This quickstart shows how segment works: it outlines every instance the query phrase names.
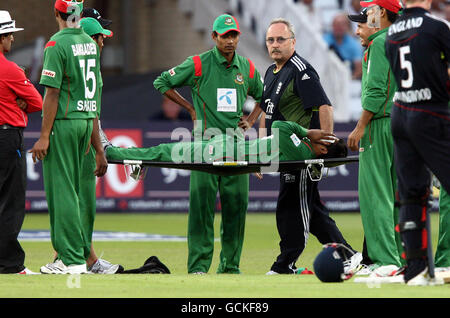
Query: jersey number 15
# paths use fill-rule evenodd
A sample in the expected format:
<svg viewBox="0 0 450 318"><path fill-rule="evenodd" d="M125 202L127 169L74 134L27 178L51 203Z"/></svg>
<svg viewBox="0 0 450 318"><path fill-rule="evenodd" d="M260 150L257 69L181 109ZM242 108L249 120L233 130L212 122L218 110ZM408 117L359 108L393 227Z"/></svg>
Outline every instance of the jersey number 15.
<svg viewBox="0 0 450 318"><path fill-rule="evenodd" d="M93 99L95 95L96 89L96 77L94 71L92 71L92 68L95 68L96 64L96 60L94 59L82 59L79 61L82 71L84 80L85 92L85 98L88 99ZM92 87L91 90L88 86L88 81L89 81L92 80Z"/></svg>

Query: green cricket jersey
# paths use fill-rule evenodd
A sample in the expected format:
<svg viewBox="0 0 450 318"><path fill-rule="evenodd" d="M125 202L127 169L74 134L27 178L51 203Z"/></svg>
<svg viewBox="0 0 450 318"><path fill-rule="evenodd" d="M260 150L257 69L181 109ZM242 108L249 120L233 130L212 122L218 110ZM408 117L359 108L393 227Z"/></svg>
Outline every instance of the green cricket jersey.
<svg viewBox="0 0 450 318"><path fill-rule="evenodd" d="M197 120L202 120L202 125L198 129L216 128L220 129L222 133L226 133L226 128L236 128L240 118L243 114L243 106L249 94L259 103L263 91L263 87L260 75L254 66L252 62L236 53L230 65L215 46L214 48L197 56L188 57L183 63L161 74L154 82L154 87L163 94L170 89L185 86L191 87L193 103L197 116Z"/></svg>
<svg viewBox="0 0 450 318"><path fill-rule="evenodd" d="M43 69L40 81L41 85L60 89L59 104L57 113L55 119L84 119L95 118L100 109L100 94L98 94L101 83L99 52L97 44L80 28L65 28L52 36L45 48ZM84 85L73 85L73 83L84 83Z"/></svg>
<svg viewBox="0 0 450 318"><path fill-rule="evenodd" d="M119 160L143 160L167 162L187 163L200 162L210 163L220 161L237 161L260 162L265 163L271 161L275 162L293 160L306 160L316 157L311 144L307 137L307 130L296 123L285 121L274 121L272 127L272 131L273 135L266 137L246 141L242 140L238 141L234 138L225 134L219 135L209 140L202 140L191 142L165 143L154 147L144 148L130 148L108 147L106 153L108 159Z"/></svg>
<svg viewBox="0 0 450 318"><path fill-rule="evenodd" d="M370 36L369 39L369 45L367 49L364 53L364 57L362 63L362 108L375 114L373 118L375 119L383 117L389 117L393 103L393 97L397 89L395 79L391 71L385 51L385 43L388 27Z"/></svg>

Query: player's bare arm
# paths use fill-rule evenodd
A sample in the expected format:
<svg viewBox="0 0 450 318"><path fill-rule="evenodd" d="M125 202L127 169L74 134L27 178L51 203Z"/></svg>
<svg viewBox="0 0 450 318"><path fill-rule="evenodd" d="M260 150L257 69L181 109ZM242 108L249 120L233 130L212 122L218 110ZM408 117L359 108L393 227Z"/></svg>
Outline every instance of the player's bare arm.
<svg viewBox="0 0 450 318"><path fill-rule="evenodd" d="M47 154L49 146L49 139L50 135L56 115L58 107L58 103L60 91L58 88L47 87L43 102L43 107L42 109L43 115L41 133L40 138L36 142L33 147L29 152L32 153L33 162L35 163L39 160L43 160Z"/></svg>
<svg viewBox="0 0 450 318"><path fill-rule="evenodd" d="M329 105L322 105L320 106L319 107L319 114L320 126L322 130L329 132L333 132L334 128L333 115L333 107Z"/></svg>
<svg viewBox="0 0 450 318"><path fill-rule="evenodd" d="M355 128L350 134L347 141L348 147L353 151L357 151L359 146L359 142L362 137L364 134L365 127L366 127L374 115L375 114L371 112L366 110L363 110L360 118Z"/></svg>
<svg viewBox="0 0 450 318"><path fill-rule="evenodd" d="M94 172L94 173L97 177L101 177L105 175L107 171L108 165L107 160L105 156L104 149L101 142L99 132L99 121L97 116L93 121L93 130L91 139L92 145L94 148L96 152L96 157L95 155L96 163L96 168Z"/></svg>
<svg viewBox="0 0 450 318"><path fill-rule="evenodd" d="M241 119L238 124L238 127L244 130L244 131L252 127L263 111L260 107L260 103L255 103L254 107L252 111L249 115L246 120Z"/></svg>

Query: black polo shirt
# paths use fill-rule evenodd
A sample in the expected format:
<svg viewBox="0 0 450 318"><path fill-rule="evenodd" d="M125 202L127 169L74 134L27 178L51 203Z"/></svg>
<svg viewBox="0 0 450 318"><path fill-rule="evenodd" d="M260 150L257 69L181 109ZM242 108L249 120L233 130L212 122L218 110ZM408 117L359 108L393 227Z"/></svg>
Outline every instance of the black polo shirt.
<svg viewBox="0 0 450 318"><path fill-rule="evenodd" d="M317 110L319 106L326 104L331 106L331 104L320 82L320 78L314 68L304 59L294 52L293 55L278 72L274 72L276 68L275 64L271 65L267 70L264 79L264 90L260 105L263 110L266 114L266 125L269 135L272 122L276 120L289 121L293 121L306 128L319 128L318 116L312 116L318 113L313 110Z"/></svg>

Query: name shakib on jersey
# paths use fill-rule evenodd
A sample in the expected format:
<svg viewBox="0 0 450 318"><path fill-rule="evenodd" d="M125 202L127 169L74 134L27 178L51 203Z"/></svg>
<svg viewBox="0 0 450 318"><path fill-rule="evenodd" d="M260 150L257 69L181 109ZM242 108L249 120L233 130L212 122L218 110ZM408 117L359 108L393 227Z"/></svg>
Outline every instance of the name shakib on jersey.
<svg viewBox="0 0 450 318"><path fill-rule="evenodd" d="M83 43L81 44L75 44L71 46L74 56L80 56L93 55L97 55L97 44L93 43Z"/></svg>
<svg viewBox="0 0 450 318"><path fill-rule="evenodd" d="M417 18L412 18L405 20L397 22L391 25L388 30L388 34L389 36L393 34L402 32L411 29L415 28L419 28L422 25L423 21L423 17L415 17Z"/></svg>
<svg viewBox="0 0 450 318"><path fill-rule="evenodd" d="M94 100L79 100L77 103L77 109L78 111L89 112L96 112L97 110L96 101Z"/></svg>
<svg viewBox="0 0 450 318"><path fill-rule="evenodd" d="M430 89L428 88L424 88L422 89L416 90L412 90L396 92L394 96L394 101L400 101L408 103L413 103L423 101L427 101L432 99L432 94Z"/></svg>

